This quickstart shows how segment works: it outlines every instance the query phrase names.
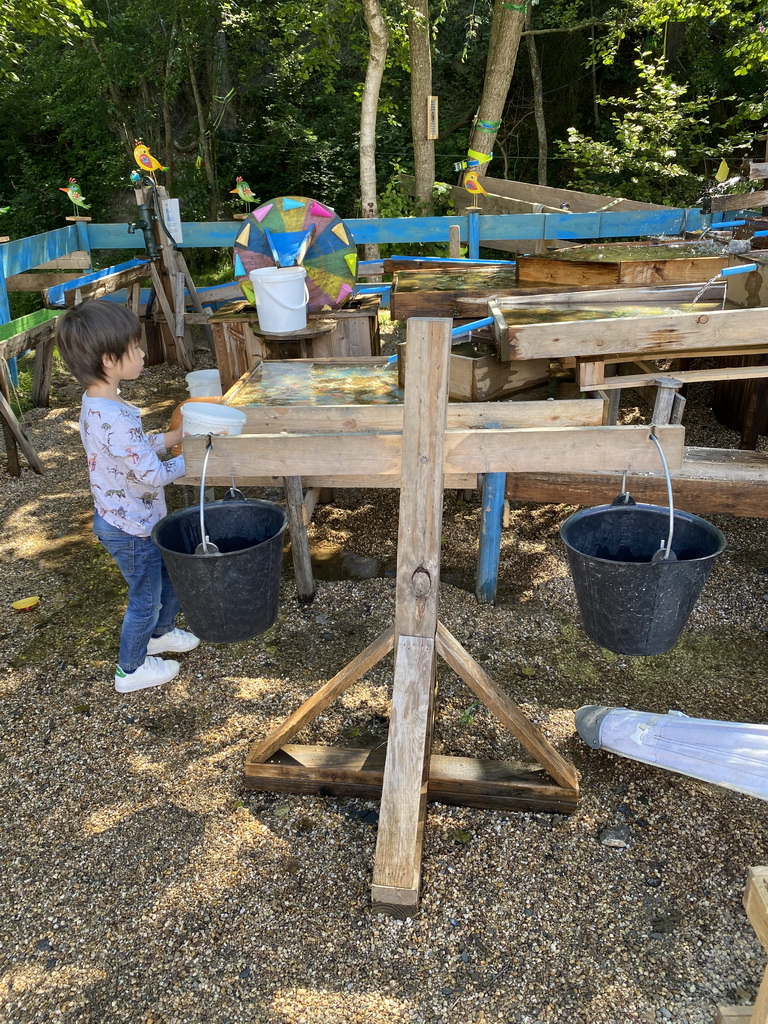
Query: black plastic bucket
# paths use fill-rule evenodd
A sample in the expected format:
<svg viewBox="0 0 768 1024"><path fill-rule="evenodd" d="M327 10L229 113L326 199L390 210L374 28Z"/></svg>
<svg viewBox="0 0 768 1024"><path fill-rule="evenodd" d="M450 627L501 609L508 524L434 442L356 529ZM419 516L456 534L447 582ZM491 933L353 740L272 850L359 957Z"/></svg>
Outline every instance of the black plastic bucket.
<svg viewBox="0 0 768 1024"><path fill-rule="evenodd" d="M204 504L205 530L210 541L221 553L194 553L201 541L200 506L195 506L177 511L160 520L152 530L152 539L160 550L190 629L205 642L234 643L257 636L271 627L277 619L282 558L283 534L287 525L287 515L281 506L268 501L245 499L225 499Z"/></svg>
<svg viewBox="0 0 768 1024"><path fill-rule="evenodd" d="M561 525L560 535L566 547L584 629L590 638L603 647L620 654L640 656L664 653L675 645L693 609L715 561L726 547L726 540L721 531L706 521L686 512L675 510L672 549L675 559L652 561L653 556L668 539L669 509L631 502L600 506L579 511Z"/></svg>

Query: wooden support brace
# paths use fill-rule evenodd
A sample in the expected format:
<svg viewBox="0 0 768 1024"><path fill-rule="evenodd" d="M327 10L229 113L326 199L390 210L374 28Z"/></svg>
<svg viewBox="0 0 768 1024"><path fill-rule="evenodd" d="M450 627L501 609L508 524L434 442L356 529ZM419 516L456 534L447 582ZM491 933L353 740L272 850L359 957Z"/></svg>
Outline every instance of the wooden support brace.
<svg viewBox="0 0 768 1024"><path fill-rule="evenodd" d="M313 601L315 590L307 530L307 526L304 520L303 495L301 476L285 476L283 481L291 540L291 549L299 602L308 603Z"/></svg>
<svg viewBox="0 0 768 1024"><path fill-rule="evenodd" d="M342 693L357 681L371 668L392 651L394 642L394 630L390 628L381 634L262 741L254 744L250 749L246 763L246 785L249 774L249 766L263 762L269 758L303 728L317 717Z"/></svg>
<svg viewBox="0 0 768 1024"><path fill-rule="evenodd" d="M38 454L21 427L5 395L0 394L0 414L5 426L10 433L14 441L23 452L34 472L40 475L45 471ZM16 477L21 474L14 448L13 458L17 471L12 470L12 457L10 449L8 453L9 461L9 472Z"/></svg>
<svg viewBox="0 0 768 1024"><path fill-rule="evenodd" d="M512 733L525 749L545 768L555 781L565 788L578 790L578 780L575 768L559 754L542 733L523 713L515 702L504 693L478 663L461 645L442 623L438 623L436 639L438 653L469 687L473 692Z"/></svg>

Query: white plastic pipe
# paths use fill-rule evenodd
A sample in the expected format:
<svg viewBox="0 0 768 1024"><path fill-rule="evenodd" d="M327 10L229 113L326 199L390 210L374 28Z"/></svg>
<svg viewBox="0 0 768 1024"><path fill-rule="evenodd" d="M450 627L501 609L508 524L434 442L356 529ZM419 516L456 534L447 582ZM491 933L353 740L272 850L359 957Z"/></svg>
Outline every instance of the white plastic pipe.
<svg viewBox="0 0 768 1024"><path fill-rule="evenodd" d="M589 746L653 765L763 799L768 801L768 725L691 718L680 712L660 714L603 706L585 706L576 711L576 726L581 737Z"/></svg>

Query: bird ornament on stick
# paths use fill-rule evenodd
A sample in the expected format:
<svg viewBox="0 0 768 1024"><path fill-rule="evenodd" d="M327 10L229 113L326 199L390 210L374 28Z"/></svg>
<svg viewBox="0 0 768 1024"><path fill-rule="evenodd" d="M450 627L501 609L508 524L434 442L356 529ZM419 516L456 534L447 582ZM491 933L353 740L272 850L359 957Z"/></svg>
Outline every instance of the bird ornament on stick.
<svg viewBox="0 0 768 1024"><path fill-rule="evenodd" d="M91 206L85 202L85 199L80 190L78 183L74 177L70 177L67 187L60 187L60 191L66 192L73 205L73 211L75 216L77 216L77 206L87 211Z"/></svg>
<svg viewBox="0 0 768 1024"><path fill-rule="evenodd" d="M465 189L473 195L486 195L488 194L484 187L480 181L476 170L468 170L464 177L463 184Z"/></svg>
<svg viewBox="0 0 768 1024"><path fill-rule="evenodd" d="M235 188L230 190L230 194L237 194L240 199L247 204L250 210L250 204L257 202L257 198L251 189L247 181L244 180L242 176L237 176L236 181Z"/></svg>
<svg viewBox="0 0 768 1024"><path fill-rule="evenodd" d="M160 163L150 152L149 148L140 139L136 141L134 151L134 158L139 167L151 177L153 181L156 181L154 173L156 170L165 171L169 169Z"/></svg>

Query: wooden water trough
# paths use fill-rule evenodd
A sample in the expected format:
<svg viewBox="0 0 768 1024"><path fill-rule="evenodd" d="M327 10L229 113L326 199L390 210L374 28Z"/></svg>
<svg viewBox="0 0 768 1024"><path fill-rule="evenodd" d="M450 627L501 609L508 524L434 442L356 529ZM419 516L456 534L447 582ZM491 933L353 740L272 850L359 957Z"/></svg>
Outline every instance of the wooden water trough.
<svg viewBox="0 0 768 1024"><path fill-rule="evenodd" d="M631 242L582 245L535 256L519 256L517 262L517 275L518 285L548 284L562 287L575 285L596 288L618 288L708 281L728 265L730 257L718 242L680 241L670 242Z"/></svg>

